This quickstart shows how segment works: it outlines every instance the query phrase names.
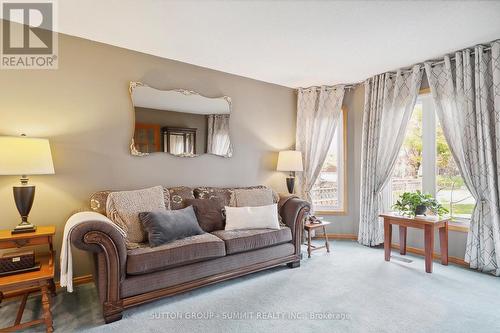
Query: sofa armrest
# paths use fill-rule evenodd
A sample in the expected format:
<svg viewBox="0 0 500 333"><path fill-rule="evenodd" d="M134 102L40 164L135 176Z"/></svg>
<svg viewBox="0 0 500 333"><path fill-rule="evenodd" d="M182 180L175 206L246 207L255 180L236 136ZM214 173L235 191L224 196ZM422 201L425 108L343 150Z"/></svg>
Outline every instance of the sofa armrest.
<svg viewBox="0 0 500 333"><path fill-rule="evenodd" d="M300 254L300 247L302 240L303 224L304 220L310 212L310 203L295 196L289 195L291 196L280 196L279 209L280 217L281 215L283 222L292 230L293 243L295 246L296 254Z"/></svg>
<svg viewBox="0 0 500 333"><path fill-rule="evenodd" d="M118 229L113 225L109 223L97 220L87 220L76 225L71 232L71 244L82 250L92 252L96 254L96 264L99 268L96 273L95 282L99 290L99 295L103 304L103 314L106 323L112 322L121 319L123 308L123 304L120 295L120 286L126 275L126 266L127 252L124 238Z"/></svg>
<svg viewBox="0 0 500 333"><path fill-rule="evenodd" d="M82 250L96 253L102 253L109 259L108 266L111 262L116 263L120 273L120 280L124 279L124 276L127 254L125 240L121 234L112 224L95 220L90 220L77 224L71 231L71 244Z"/></svg>

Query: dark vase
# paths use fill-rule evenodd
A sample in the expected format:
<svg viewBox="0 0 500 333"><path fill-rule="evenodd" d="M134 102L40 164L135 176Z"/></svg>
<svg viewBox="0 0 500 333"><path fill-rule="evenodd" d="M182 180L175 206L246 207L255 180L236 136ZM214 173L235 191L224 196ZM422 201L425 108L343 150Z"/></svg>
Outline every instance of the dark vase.
<svg viewBox="0 0 500 333"><path fill-rule="evenodd" d="M426 215L427 207L424 205L418 205L417 207L416 205L415 214L418 215Z"/></svg>

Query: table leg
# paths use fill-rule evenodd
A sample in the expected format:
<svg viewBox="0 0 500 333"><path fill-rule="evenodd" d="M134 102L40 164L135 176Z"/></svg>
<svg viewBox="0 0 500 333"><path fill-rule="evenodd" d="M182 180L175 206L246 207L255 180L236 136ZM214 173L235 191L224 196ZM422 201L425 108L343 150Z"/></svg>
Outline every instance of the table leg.
<svg viewBox="0 0 500 333"><path fill-rule="evenodd" d="M23 314L26 304L29 293L25 293L22 298L21 303L18 310L15 321L14 326L19 325L22 319Z"/></svg>
<svg viewBox="0 0 500 333"><path fill-rule="evenodd" d="M50 297L49 293L50 293L49 289L47 285L43 285L41 288L42 300L43 316L46 327L46 332L49 333L53 332L53 328L52 315L50 307L49 297Z"/></svg>
<svg viewBox="0 0 500 333"><path fill-rule="evenodd" d="M323 226L323 231L325 239L325 244L327 252L328 253L330 252L329 243L329 242L325 226Z"/></svg>
<svg viewBox="0 0 500 333"><path fill-rule="evenodd" d="M384 243L385 261L390 261L391 250L392 234L392 226L389 221L388 219L384 219Z"/></svg>
<svg viewBox="0 0 500 333"><path fill-rule="evenodd" d="M53 279L52 278L49 282L49 287L51 292L51 296L54 297L56 296L56 287Z"/></svg>
<svg viewBox="0 0 500 333"><path fill-rule="evenodd" d="M434 227L431 225L425 225L424 228L424 232L425 254L425 269L427 273L432 273L433 258L434 246Z"/></svg>
<svg viewBox="0 0 500 333"><path fill-rule="evenodd" d="M307 231L308 235L308 258L311 258L311 254L312 250L311 245L311 230L308 229Z"/></svg>
<svg viewBox="0 0 500 333"><path fill-rule="evenodd" d="M445 226L439 229L440 245L441 259L441 263L444 265L448 265L448 225L446 222Z"/></svg>
<svg viewBox="0 0 500 333"><path fill-rule="evenodd" d="M407 231L407 227L405 226L399 225L399 232L400 250L400 254L402 255L406 255Z"/></svg>

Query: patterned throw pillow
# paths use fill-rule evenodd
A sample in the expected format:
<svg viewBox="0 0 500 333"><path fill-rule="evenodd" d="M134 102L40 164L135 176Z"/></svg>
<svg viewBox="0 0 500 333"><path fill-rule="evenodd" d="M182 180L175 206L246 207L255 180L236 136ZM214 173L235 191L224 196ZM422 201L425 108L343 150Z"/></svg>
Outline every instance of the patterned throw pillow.
<svg viewBox="0 0 500 333"><path fill-rule="evenodd" d="M90 208L94 211L101 214L105 215L106 213L106 204L108 196L112 191L101 191L94 193L91 195L90 202Z"/></svg>
<svg viewBox="0 0 500 333"><path fill-rule="evenodd" d="M106 191L101 191L93 193L90 198L90 208L94 211L101 214L106 215L106 205L108 196L111 192L115 192L117 191L105 190ZM170 209L170 195L167 188L163 188L163 193L165 205L166 209Z"/></svg>
<svg viewBox="0 0 500 333"><path fill-rule="evenodd" d="M108 195L106 207L106 213L108 217L112 221L125 231L126 235L126 244L129 249L140 247L138 243L146 242L147 238L138 216L140 212L166 211L163 186L157 186L155 187L132 191L127 191L113 192Z"/></svg>
<svg viewBox="0 0 500 333"><path fill-rule="evenodd" d="M184 200L189 199L194 199L193 189L189 187L180 186L178 187L173 187L168 189L170 196L170 208L173 210L181 209L186 207Z"/></svg>
<svg viewBox="0 0 500 333"><path fill-rule="evenodd" d="M231 202L233 194L233 189L229 188L206 187L199 187L194 189L194 194L197 199L216 199L220 201L224 206L229 206Z"/></svg>

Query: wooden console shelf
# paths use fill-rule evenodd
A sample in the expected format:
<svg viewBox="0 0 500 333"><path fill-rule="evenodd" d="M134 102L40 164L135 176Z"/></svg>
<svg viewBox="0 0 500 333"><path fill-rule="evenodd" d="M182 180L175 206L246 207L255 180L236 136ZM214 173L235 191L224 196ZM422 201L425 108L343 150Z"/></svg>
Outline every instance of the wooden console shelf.
<svg viewBox="0 0 500 333"><path fill-rule="evenodd" d="M35 232L11 235L10 230L0 230L0 249L19 248L27 246L40 245L49 245L49 253L36 256L36 261L40 263L40 269L35 271L14 274L0 277L0 303L5 292L11 292L22 293L21 303L13 325L6 328L0 329L0 332L10 332L19 330L36 325L45 324L47 332L53 332L53 325L52 316L50 308L51 304L51 297L55 295L54 273L55 267L54 263L55 253L53 249L53 238L55 234L55 226L40 226ZM29 294L39 290L41 291L42 299L43 317L29 322L21 323L23 313Z"/></svg>

